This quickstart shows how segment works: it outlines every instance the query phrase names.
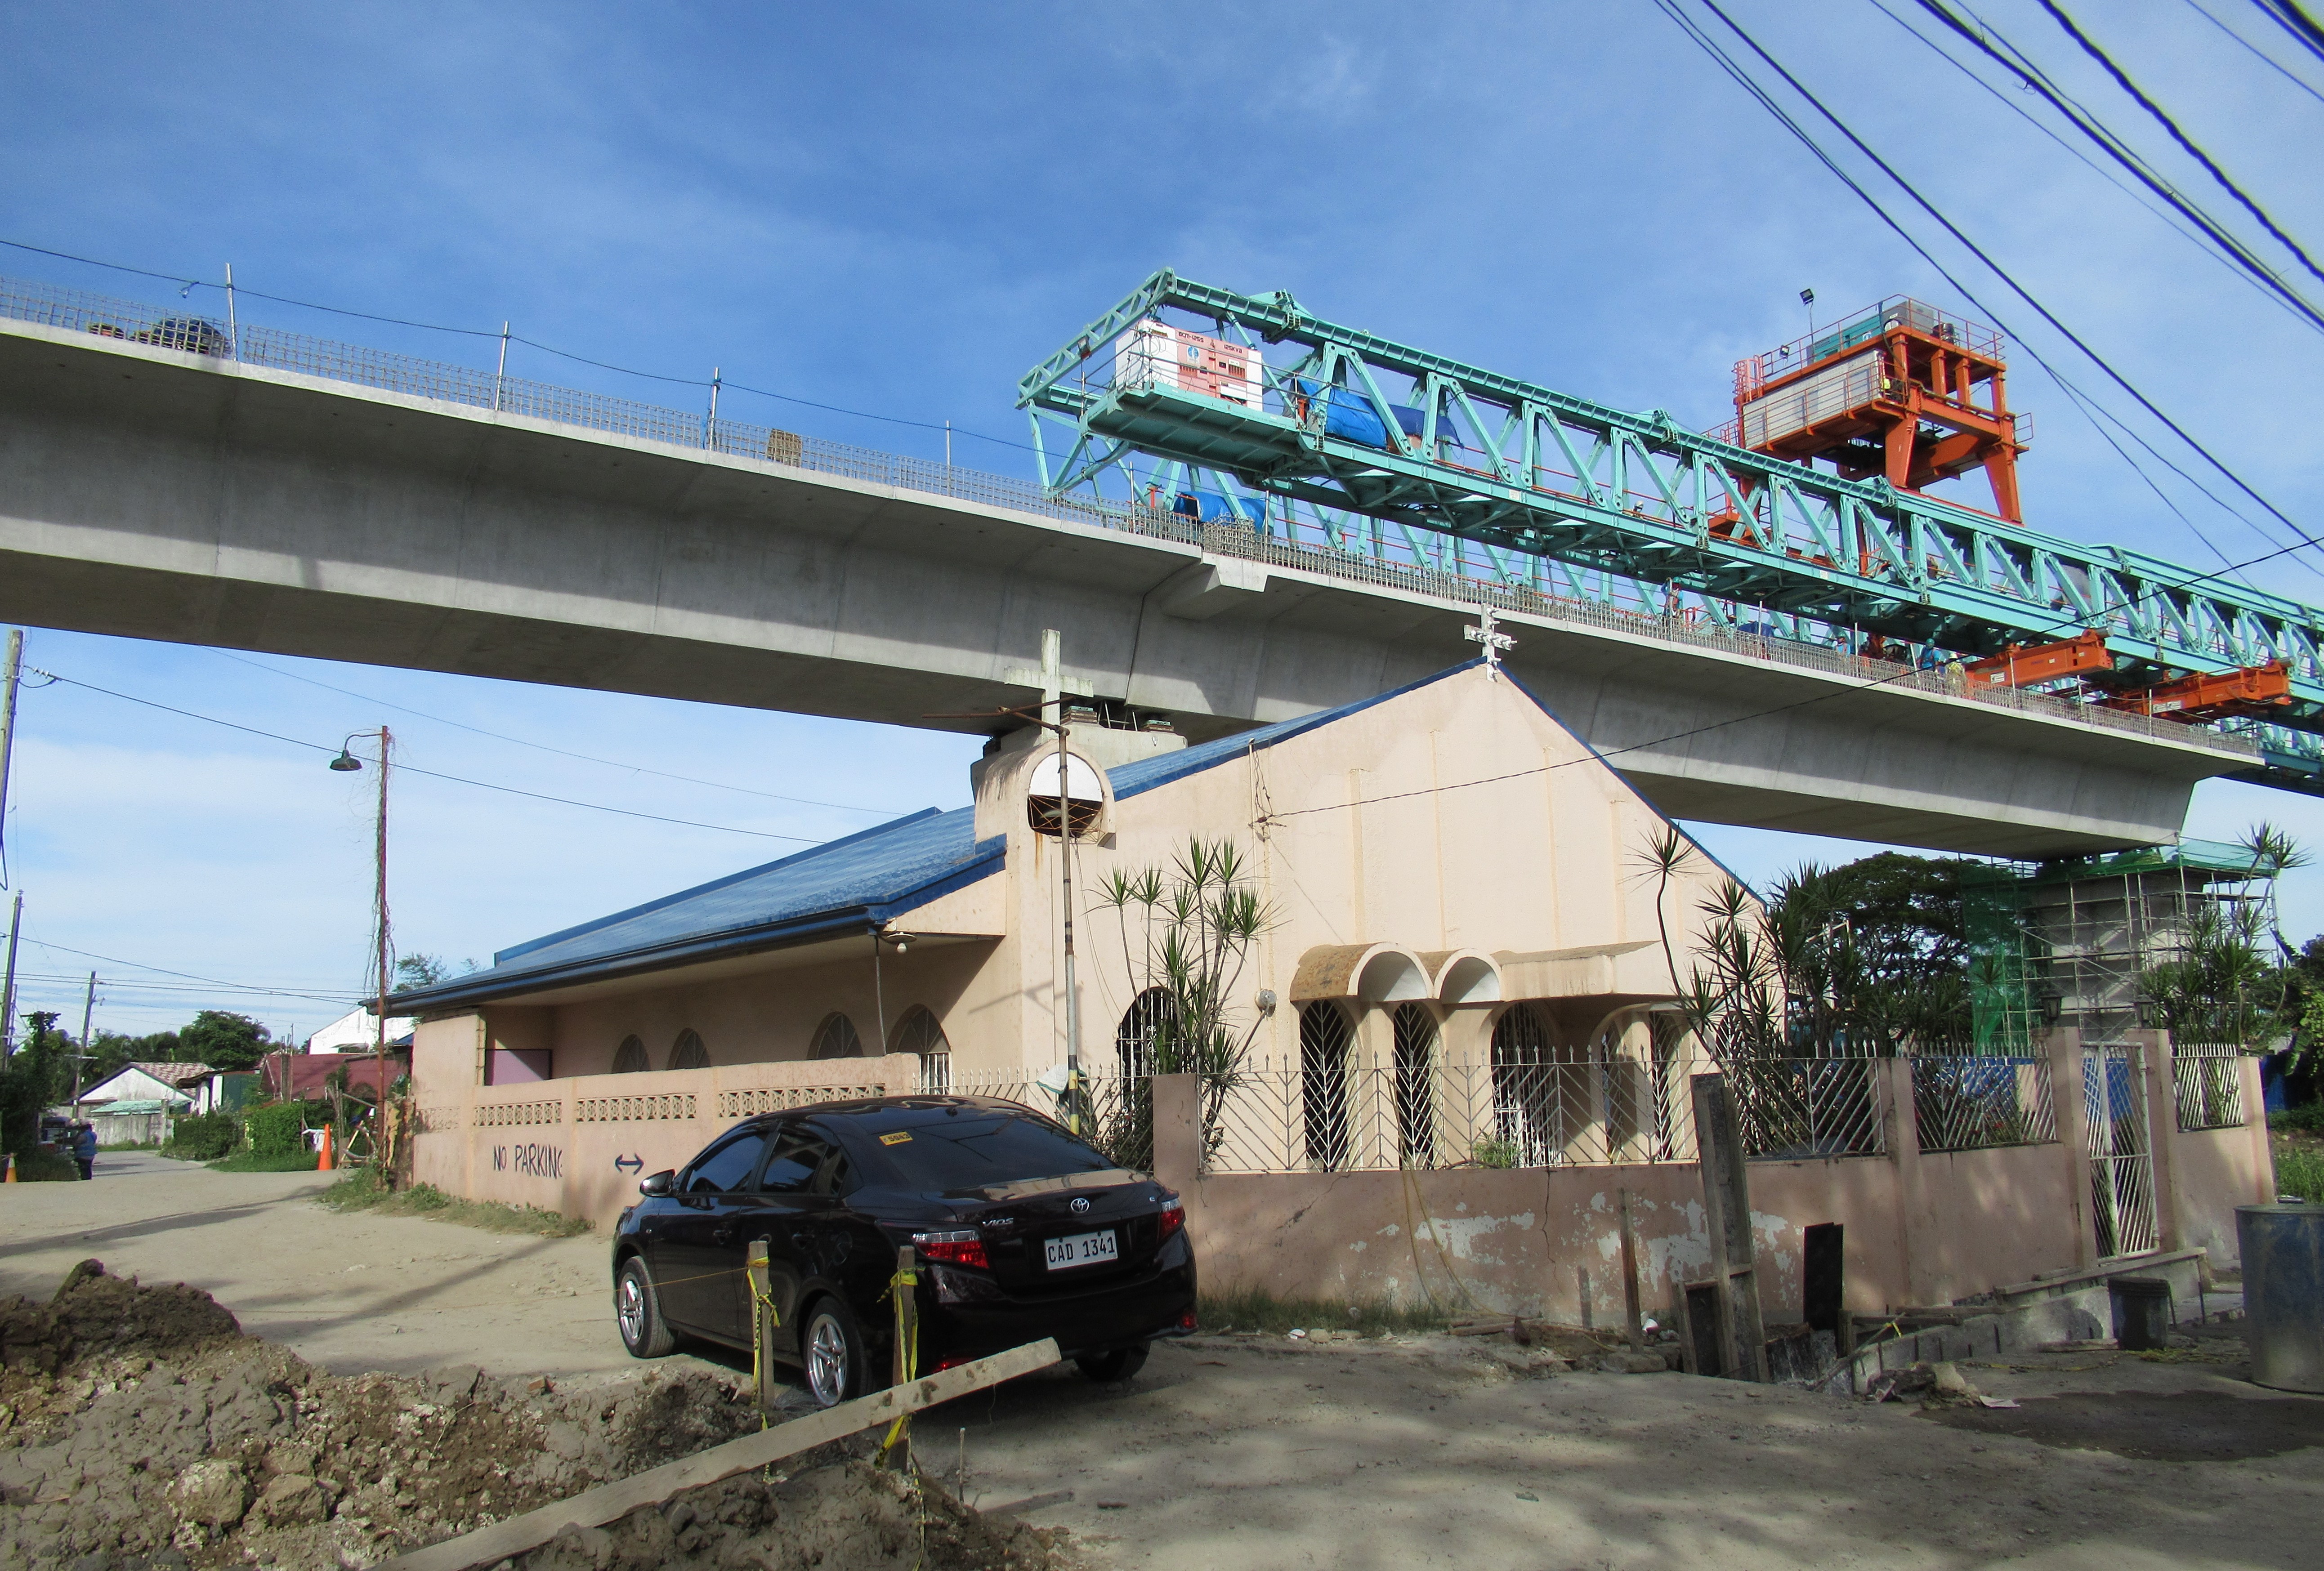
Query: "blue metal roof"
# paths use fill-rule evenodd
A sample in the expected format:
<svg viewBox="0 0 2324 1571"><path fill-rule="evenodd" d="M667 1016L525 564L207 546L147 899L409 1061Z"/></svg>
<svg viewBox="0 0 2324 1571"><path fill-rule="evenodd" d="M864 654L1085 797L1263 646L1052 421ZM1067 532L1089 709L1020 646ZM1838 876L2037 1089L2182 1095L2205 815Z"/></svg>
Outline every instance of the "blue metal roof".
<svg viewBox="0 0 2324 1571"><path fill-rule="evenodd" d="M868 929L896 914L1001 870L1006 838L976 842L973 806L945 813L932 809L499 951L491 969L395 997L397 1012L418 1012L748 949L776 947L836 930Z"/></svg>

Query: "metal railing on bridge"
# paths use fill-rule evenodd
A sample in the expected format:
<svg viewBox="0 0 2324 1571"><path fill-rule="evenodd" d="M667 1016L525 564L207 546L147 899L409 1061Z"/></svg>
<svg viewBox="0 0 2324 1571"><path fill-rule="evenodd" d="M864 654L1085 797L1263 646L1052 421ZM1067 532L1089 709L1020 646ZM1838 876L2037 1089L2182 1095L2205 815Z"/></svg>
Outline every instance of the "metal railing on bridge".
<svg viewBox="0 0 2324 1571"><path fill-rule="evenodd" d="M1969 687L1956 670L1914 669L1841 649L1712 623L1683 612L1633 611L1596 599L1553 594L1530 583L1467 573L1475 543L1447 537L1442 549L1452 566L1415 544L1380 534L1359 552L1340 540L1305 537L1271 519L1267 532L1247 524L1211 521L1170 510L1056 494L1029 481L712 416L244 322L222 323L196 314L40 282L0 278L0 317L463 408L862 482L1090 527L1176 541L1203 550L1326 578L1583 627L2135 735L2257 758L2251 742L2215 731L2007 687Z"/></svg>

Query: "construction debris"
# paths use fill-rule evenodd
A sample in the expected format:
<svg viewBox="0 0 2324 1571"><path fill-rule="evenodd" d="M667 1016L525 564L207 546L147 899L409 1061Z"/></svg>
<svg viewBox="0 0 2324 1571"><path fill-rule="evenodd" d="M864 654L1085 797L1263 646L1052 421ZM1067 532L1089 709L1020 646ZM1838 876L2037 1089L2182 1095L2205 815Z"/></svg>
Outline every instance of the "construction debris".
<svg viewBox="0 0 2324 1571"><path fill-rule="evenodd" d="M757 1430L761 1416L746 1392L701 1372L589 1389L492 1378L471 1364L414 1376L332 1375L240 1330L232 1315L197 1289L143 1286L88 1261L69 1273L51 1302L0 1299L0 1566L121 1565L195 1571L254 1563L290 1571L351 1571ZM870 1492L910 1486L867 1480L830 1454L795 1460L788 1483L733 1480L538 1550L527 1563L564 1567L707 1566L747 1542L751 1565L905 1567L919 1563L923 1516L928 1566L1038 1568L1066 1565L1059 1543L1018 1526L987 1531L945 1503L878 1504ZM812 1546L822 1559L784 1558ZM779 1539L760 1536L779 1519Z"/></svg>

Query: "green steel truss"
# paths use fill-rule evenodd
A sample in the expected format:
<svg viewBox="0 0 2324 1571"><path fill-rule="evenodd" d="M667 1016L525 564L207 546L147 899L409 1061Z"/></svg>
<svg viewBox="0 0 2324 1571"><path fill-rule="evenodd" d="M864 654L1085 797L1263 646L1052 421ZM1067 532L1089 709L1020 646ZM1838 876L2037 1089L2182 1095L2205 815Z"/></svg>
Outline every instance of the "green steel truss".
<svg viewBox="0 0 2324 1571"><path fill-rule="evenodd" d="M2229 723L2262 744L2271 783L2310 789L2324 764L2324 612L2298 602L2122 547L2085 546L1874 480L1851 482L1684 428L1665 411L1627 412L1311 317L1286 291L1256 298L1182 279L1160 271L1020 381L1045 484L1062 492L1121 477L1135 496L1216 487L1265 530L1314 528L1344 549L1470 562L1471 545L1494 574L1554 593L1669 609L1815 643L1849 645L1868 634L1970 657L2102 629L2124 686L2281 661L2290 673L2292 701L2275 724ZM1116 375L1114 341L1140 321L1170 314L1268 355L1262 408L1204 395L1135 365ZM1052 461L1043 416L1071 426L1062 458Z"/></svg>

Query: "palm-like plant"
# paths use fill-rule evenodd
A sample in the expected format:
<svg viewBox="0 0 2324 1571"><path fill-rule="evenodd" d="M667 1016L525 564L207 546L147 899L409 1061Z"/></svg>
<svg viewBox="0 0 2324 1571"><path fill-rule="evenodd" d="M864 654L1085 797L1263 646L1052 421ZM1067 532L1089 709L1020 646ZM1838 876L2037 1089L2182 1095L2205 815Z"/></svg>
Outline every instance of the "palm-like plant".
<svg viewBox="0 0 2324 1571"><path fill-rule="evenodd" d="M1097 884L1095 902L1116 912L1118 933L1135 996L1158 995L1163 1003L1142 1012L1133 1069L1142 1073L1189 1073L1200 1076L1206 1145L1217 1124L1216 1112L1235 1085L1259 1022L1238 1033L1231 1022L1234 995L1257 941L1275 923L1275 914L1251 882L1243 853L1230 841L1207 841L1196 837L1163 866L1111 871ZM1150 1105L1133 1093L1125 1115L1134 1120L1145 1106L1150 1137Z"/></svg>

